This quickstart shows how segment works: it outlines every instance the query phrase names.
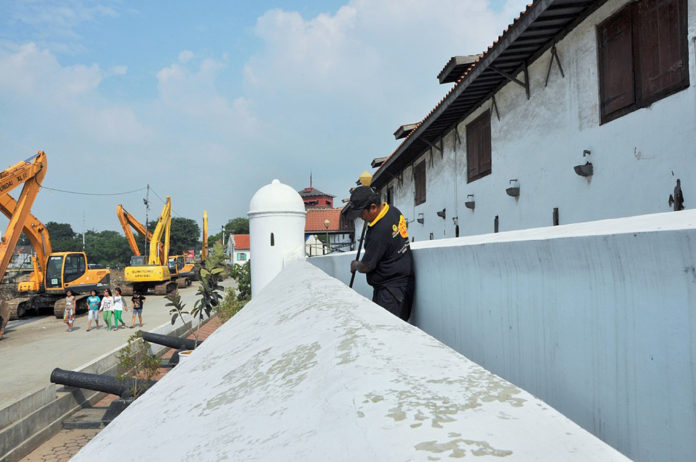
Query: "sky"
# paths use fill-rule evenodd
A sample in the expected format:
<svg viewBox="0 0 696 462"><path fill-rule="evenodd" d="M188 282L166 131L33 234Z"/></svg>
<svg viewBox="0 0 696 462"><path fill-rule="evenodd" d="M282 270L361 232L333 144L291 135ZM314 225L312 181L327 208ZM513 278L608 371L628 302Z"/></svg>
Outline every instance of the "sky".
<svg viewBox="0 0 696 462"><path fill-rule="evenodd" d="M313 187L336 196L337 207L359 175L370 168L372 158L390 155L398 145L392 134L399 125L421 121L452 86L439 84L436 76L451 56L482 53L525 7L525 0L376 0L240 1L2 0L0 11L0 171L44 149L48 157L48 171L31 213L44 222L70 223L76 232L121 229L115 213L118 203L144 222L146 185L151 185L149 217L158 217L165 197L171 195L173 215L202 222L203 209L208 211L210 235L231 218L247 215L249 200L258 189L275 178L299 190L309 185L311 171ZM8 220L0 218L0 230L3 234Z"/></svg>

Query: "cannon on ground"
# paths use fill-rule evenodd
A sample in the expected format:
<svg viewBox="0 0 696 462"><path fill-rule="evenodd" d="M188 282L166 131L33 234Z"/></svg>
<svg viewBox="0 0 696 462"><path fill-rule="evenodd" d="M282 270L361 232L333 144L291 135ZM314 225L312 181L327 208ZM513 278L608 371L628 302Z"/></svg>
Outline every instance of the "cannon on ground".
<svg viewBox="0 0 696 462"><path fill-rule="evenodd" d="M143 340L179 350L193 350L196 346L196 341L193 339L189 339L175 336L158 334L144 331L139 331L142 335ZM203 340L197 342L199 346Z"/></svg>
<svg viewBox="0 0 696 462"><path fill-rule="evenodd" d="M98 391L116 395L123 399L131 398L133 388L134 390L136 383L134 378L128 378L124 381L120 381L114 377L110 376L64 370L56 367L51 373L50 380L52 383L91 390ZM148 388L155 382L147 382L140 380L138 384L139 388Z"/></svg>

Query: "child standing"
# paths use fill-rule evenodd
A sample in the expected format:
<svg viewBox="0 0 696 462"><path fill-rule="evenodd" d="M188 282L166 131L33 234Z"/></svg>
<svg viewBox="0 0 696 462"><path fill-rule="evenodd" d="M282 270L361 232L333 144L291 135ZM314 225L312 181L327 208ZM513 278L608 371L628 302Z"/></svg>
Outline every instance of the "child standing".
<svg viewBox="0 0 696 462"><path fill-rule="evenodd" d="M65 306L64 315L64 321L68 326L67 332L71 332L73 328L74 316L75 298L72 291L69 288L66 292Z"/></svg>
<svg viewBox="0 0 696 462"><path fill-rule="evenodd" d="M88 311L88 321L87 332L91 331L91 324L94 320L97 329L99 328L98 313L101 298L97 294L96 290L92 290L87 300L89 310Z"/></svg>
<svg viewBox="0 0 696 462"><path fill-rule="evenodd" d="M105 323L107 327L107 331L111 330L112 317L113 309L113 298L112 293L110 289L105 289L104 293L104 297L102 298L101 303L99 310L103 312L103 318Z"/></svg>
<svg viewBox="0 0 696 462"><path fill-rule="evenodd" d="M125 308L127 311L127 306L125 300L123 299L121 289L117 287L115 290L116 295L113 298L114 320L114 327L118 329L122 327L127 327L122 319L122 312Z"/></svg>
<svg viewBox="0 0 696 462"><path fill-rule="evenodd" d="M142 320L142 313L145 297L140 294L140 292L135 292L131 300L132 300L133 312L130 328L134 328L135 324L136 314L139 319L140 327L144 326L143 325Z"/></svg>

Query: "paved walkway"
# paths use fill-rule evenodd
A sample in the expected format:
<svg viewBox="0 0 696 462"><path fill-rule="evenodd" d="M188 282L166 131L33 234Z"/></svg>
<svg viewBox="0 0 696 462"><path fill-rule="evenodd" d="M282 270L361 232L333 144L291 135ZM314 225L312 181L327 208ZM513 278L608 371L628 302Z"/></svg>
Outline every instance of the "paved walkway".
<svg viewBox="0 0 696 462"><path fill-rule="evenodd" d="M114 350L127 343L127 339L139 328L131 329L127 328L107 332L104 327L87 332L87 314L76 317L73 332L66 332L66 326L62 321L51 316L25 319L10 322L0 344L0 409L15 401L21 396L44 387L50 383L49 379L51 371L56 367L71 370L75 370L101 356ZM170 324L169 307L165 307L167 300L161 296L148 296L144 306L143 321L143 330L155 331L161 326ZM193 308L197 286L195 282L191 287L178 290L188 311ZM124 312L124 321L130 326L132 311ZM221 284L226 287L231 287L234 283L234 279L228 278ZM177 325L181 325L181 321L177 319Z"/></svg>
<svg viewBox="0 0 696 462"><path fill-rule="evenodd" d="M69 430L62 430L21 460L21 462L60 462L67 461L73 456L102 430L98 429L71 429ZM221 325L219 318L215 317L209 321L202 325L199 334L199 339L202 340L206 338ZM108 395L99 402L95 404L95 407L105 407L109 405L111 401L117 398L115 395ZM161 378L169 369L160 369L161 373L157 378ZM170 350L165 353L164 357L170 357L174 350ZM194 338L193 334L188 338Z"/></svg>

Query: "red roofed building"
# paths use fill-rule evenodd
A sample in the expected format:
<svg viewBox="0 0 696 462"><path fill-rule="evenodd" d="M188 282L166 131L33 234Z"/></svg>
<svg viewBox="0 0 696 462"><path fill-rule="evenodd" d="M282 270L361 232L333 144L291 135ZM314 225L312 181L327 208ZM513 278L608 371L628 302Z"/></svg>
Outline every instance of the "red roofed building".
<svg viewBox="0 0 696 462"><path fill-rule="evenodd" d="M249 234L235 234L230 241L232 249L231 248L232 263L242 265L246 263L250 258L250 241Z"/></svg>
<svg viewBox="0 0 696 462"><path fill-rule="evenodd" d="M333 208L333 200L334 196L323 192L310 186L298 192L302 198L306 209L317 208Z"/></svg>
<svg viewBox="0 0 696 462"><path fill-rule="evenodd" d="M328 235L330 251L345 251L350 250L354 231L351 223L347 223L341 215L341 208L307 208L305 231L305 238L307 255L311 256L324 254L330 252L325 244L326 238Z"/></svg>

